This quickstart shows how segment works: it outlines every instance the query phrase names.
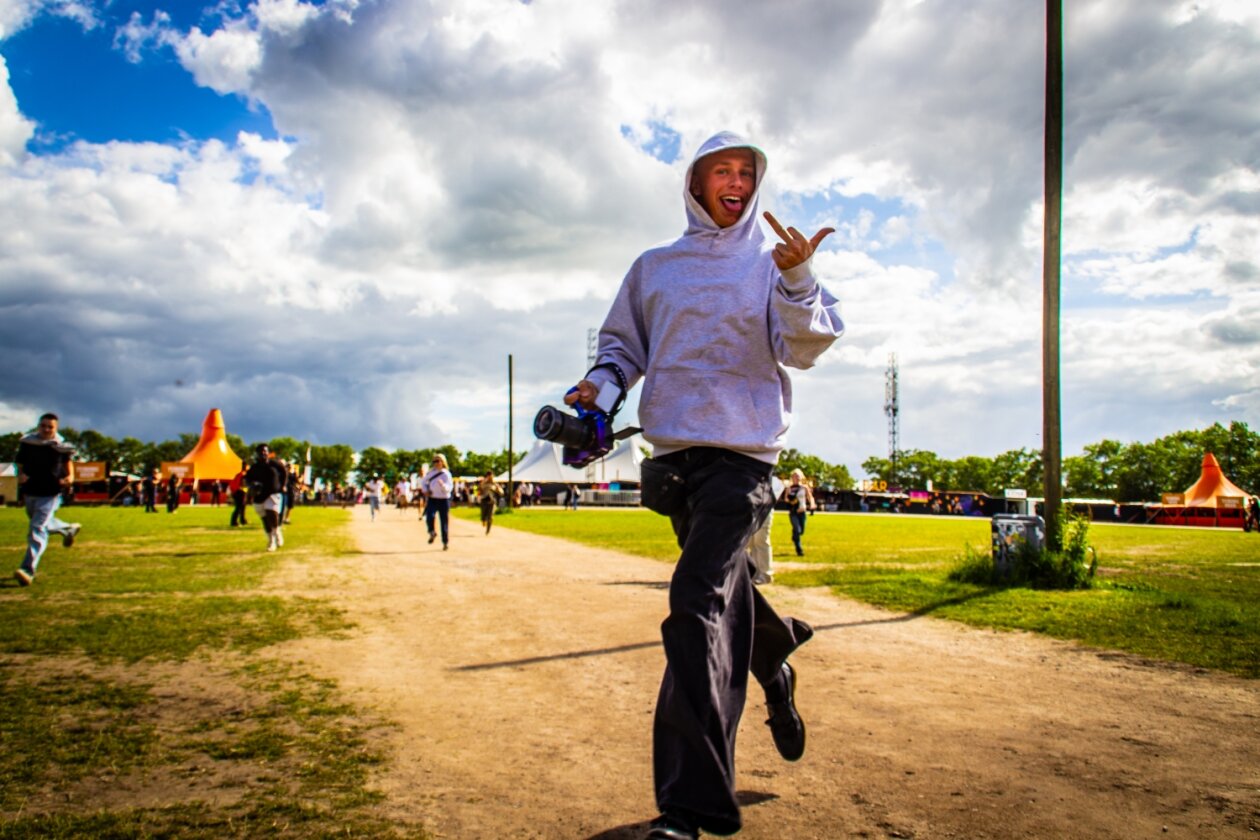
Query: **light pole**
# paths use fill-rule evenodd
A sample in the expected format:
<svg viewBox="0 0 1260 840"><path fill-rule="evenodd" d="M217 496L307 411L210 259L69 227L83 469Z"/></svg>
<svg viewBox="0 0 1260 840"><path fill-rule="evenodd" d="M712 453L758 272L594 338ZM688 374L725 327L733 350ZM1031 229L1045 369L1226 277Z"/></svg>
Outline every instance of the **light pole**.
<svg viewBox="0 0 1260 840"><path fill-rule="evenodd" d="M1045 86L1046 108L1044 146L1044 180L1043 309L1043 456L1045 521L1048 548L1057 551L1061 549L1058 525L1062 497L1061 464L1060 347L1059 317L1060 311L1060 265L1063 113L1062 0L1047 0L1047 41Z"/></svg>

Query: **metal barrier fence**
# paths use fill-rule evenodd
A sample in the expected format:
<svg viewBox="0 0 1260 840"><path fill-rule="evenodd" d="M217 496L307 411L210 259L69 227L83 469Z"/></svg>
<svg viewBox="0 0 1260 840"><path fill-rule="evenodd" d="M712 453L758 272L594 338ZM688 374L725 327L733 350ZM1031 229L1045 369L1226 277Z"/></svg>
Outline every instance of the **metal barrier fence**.
<svg viewBox="0 0 1260 840"><path fill-rule="evenodd" d="M616 491L583 489L580 496L580 504L603 506L638 506L640 502L640 490L620 490Z"/></svg>

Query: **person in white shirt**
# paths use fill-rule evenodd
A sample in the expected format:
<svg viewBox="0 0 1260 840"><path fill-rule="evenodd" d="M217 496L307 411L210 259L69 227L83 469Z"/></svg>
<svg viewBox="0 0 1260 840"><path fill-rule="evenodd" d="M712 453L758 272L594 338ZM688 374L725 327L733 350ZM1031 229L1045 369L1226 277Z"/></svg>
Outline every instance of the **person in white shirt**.
<svg viewBox="0 0 1260 840"><path fill-rule="evenodd" d="M370 508L371 520L374 521L381 504L381 495L383 486L383 482L380 477L374 475L364 486L366 498Z"/></svg>
<svg viewBox="0 0 1260 840"><path fill-rule="evenodd" d="M429 536L428 542L432 544L437 539L437 532L434 521L435 517L440 521L443 550L449 549L449 506L454 482L443 455L434 455L430 471L426 473L421 482L422 490L426 499L425 520Z"/></svg>

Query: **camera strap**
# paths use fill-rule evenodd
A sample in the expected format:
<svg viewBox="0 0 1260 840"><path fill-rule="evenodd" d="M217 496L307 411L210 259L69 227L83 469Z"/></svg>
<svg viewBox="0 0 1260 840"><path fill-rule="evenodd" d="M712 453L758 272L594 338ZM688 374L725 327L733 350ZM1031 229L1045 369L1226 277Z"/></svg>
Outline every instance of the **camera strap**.
<svg viewBox="0 0 1260 840"><path fill-rule="evenodd" d="M607 413L608 419L610 424L625 403L628 392L628 380L620 366L612 362L604 362L593 366L587 371L586 378L592 372L598 369L607 369L612 371L620 388L620 395L612 407ZM613 440L623 440L634 434L642 431L641 427L629 426L613 434Z"/></svg>
<svg viewBox="0 0 1260 840"><path fill-rule="evenodd" d="M606 413L611 421L625 404L628 390L627 378L621 368L613 362L605 362L592 366L583 378L588 378L590 373L599 369L607 369L612 371L615 376L621 392L611 409Z"/></svg>

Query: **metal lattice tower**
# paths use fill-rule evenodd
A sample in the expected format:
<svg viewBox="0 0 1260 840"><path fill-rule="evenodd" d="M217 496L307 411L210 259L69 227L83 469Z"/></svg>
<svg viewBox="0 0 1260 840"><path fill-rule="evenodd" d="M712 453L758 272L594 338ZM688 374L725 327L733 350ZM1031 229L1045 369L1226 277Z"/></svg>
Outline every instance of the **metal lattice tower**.
<svg viewBox="0 0 1260 840"><path fill-rule="evenodd" d="M888 357L888 366L886 371L884 412L888 418L888 435L889 457L894 475L896 474L899 449L899 406L898 383L898 365L896 353L890 353Z"/></svg>

